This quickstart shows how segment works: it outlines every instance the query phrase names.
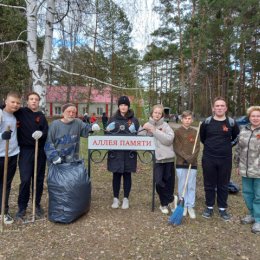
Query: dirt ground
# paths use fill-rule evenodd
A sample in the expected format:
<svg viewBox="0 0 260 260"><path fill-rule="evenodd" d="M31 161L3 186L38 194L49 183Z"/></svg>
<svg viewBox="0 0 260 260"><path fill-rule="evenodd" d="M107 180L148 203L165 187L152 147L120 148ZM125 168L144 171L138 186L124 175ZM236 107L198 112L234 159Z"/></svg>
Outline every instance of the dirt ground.
<svg viewBox="0 0 260 260"><path fill-rule="evenodd" d="M112 199L111 174L106 171L106 162L92 166L92 202L90 212L71 224L58 224L49 222L47 218L25 225L15 223L5 228L5 232L0 234L0 259L91 259L216 259L260 259L260 236L251 233L250 225L240 225L240 218L247 212L240 192L236 195L229 195L229 209L233 219L229 222L222 221L219 217L216 208L213 218L208 220L201 217L204 206L204 196L201 167L198 167L196 205L197 218L193 221L186 217L180 226L174 227L168 224L168 217L161 214L159 210L159 201L156 195L155 211L151 213L152 185L152 170L151 165L138 164L138 172L133 175L133 183L130 198L130 209L126 210L111 208ZM19 185L19 174L17 172L10 198L10 211L13 216L17 209L17 196ZM42 204L47 214L48 206L47 187L45 186ZM232 179L241 185L241 179L233 173ZM30 218L31 208L29 208L26 217ZM87 149L83 145L83 150Z"/></svg>

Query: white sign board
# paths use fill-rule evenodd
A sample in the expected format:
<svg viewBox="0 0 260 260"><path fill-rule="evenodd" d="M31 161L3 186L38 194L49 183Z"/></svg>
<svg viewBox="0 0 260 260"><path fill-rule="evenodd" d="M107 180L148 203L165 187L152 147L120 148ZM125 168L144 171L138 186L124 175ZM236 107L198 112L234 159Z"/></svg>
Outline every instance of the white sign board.
<svg viewBox="0 0 260 260"><path fill-rule="evenodd" d="M107 135L103 136L89 136L88 139L88 149L97 150L151 150L149 151L155 150L155 146L154 137L142 136L110 136Z"/></svg>

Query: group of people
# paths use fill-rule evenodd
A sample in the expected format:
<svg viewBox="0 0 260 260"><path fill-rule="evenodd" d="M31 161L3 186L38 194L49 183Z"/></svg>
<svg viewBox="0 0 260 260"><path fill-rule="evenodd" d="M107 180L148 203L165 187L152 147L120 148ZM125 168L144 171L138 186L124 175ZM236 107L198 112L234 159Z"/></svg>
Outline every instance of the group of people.
<svg viewBox="0 0 260 260"><path fill-rule="evenodd" d="M36 190L36 214L38 217L42 217L44 213L43 209L40 204L43 191L44 178L45 174L46 156L45 157L44 147L48 131L48 123L43 113L39 111L40 96L36 92L32 92L27 95L27 107L21 107L21 101L20 97L17 93L11 92L7 95L4 108L0 110L0 197L2 202L3 178L4 170L5 150L6 144L2 140L9 140L8 160L7 179L4 221L7 224L13 224L13 219L9 213L9 197L11 189L11 185L16 171L18 161L20 176L20 182L18 200L18 210L16 214L17 221L25 216L30 196L31 181L33 184L34 170L34 163L35 141L39 139L38 148L38 156Z"/></svg>
<svg viewBox="0 0 260 260"><path fill-rule="evenodd" d="M215 98L212 107L213 115L205 119L197 131L191 126L194 114L190 111L184 111L181 116L181 126L174 131L164 120L164 109L162 105L155 105L152 109L149 120L140 128L138 121L133 114L128 97L124 96L119 99L117 113L109 120L107 128L109 133L147 135L153 136L155 140L155 156L156 160L154 168L156 187L160 202L160 209L163 214L169 214L176 207L178 198L174 196L175 168L178 180L178 192L179 198L184 192L184 217L188 214L192 219L196 218L195 207L197 165L197 160L200 148L200 141L204 146L202 157L202 165L206 206L201 216L207 219L213 216L215 203L217 200L218 214L225 221L229 221L231 217L227 210L228 190L232 169L232 147L236 145L235 159L236 171L242 176L243 196L250 214L241 219L242 224L253 224L251 232L260 233L260 125L260 106L253 106L248 109L247 114L250 122L239 134L240 130L234 119L227 116L227 104L224 98L220 97ZM129 197L131 186L131 172L136 172L136 154L131 151L109 151L108 164L108 170L113 172L113 190L114 196L112 208L119 208L120 204L119 196L121 177L123 177L124 196L121 209L129 209ZM184 185L186 189L183 193Z"/></svg>
<svg viewBox="0 0 260 260"><path fill-rule="evenodd" d="M215 99L212 106L213 115L204 120L199 129L195 130L191 125L193 121L193 113L189 111L184 111L181 116L181 126L174 131L164 120L164 109L162 105L154 105L148 121L141 127L130 106L130 99L126 96L121 96L118 100L118 110L105 124L104 130L106 135L146 135L153 136L155 141L155 162L154 169L156 188L160 202L160 209L163 214L169 214L177 206L178 198L174 196L175 176L175 168L178 181L178 194L180 198L184 194L184 215L189 214L190 218L196 218L195 209L197 162L201 141L204 146L202 158L202 164L206 206L202 216L207 219L213 216L215 200L217 200L218 214L226 222L231 218L227 210L228 184L230 180L232 167L232 146L237 145L234 160L238 173L242 176L243 194L249 213L241 222L253 224L252 232L260 232L260 174L259 170L260 162L260 106L253 106L248 109L249 124L239 132L239 127L233 119L226 116L227 103L221 96ZM4 108L0 112L0 198L2 198L4 164L5 154L5 140L9 140L8 165L7 186L5 208L5 224L11 224L13 220L9 213L9 206L8 202L12 182L18 161L21 182L19 188L17 219L24 219L29 202L31 185L33 177L35 141L39 139L39 146L37 172L36 203L36 215L42 218L44 211L40 204L43 188L46 160L50 163L57 164L64 162L72 162L80 158L80 137L88 137L89 133L100 130L99 124L91 124L76 118L77 109L75 105L71 103L63 105L62 110L63 115L62 119L54 120L49 126L43 113L39 111L40 96L36 92L32 92L27 95L27 107L21 108L20 97L15 93L8 93ZM121 182L123 178L123 192L122 209L129 209L129 199L132 183L132 174L137 168L137 155L136 151L120 150L108 151L107 170L113 173L112 183L113 197L112 209L118 209L121 203L119 198Z"/></svg>
<svg viewBox="0 0 260 260"><path fill-rule="evenodd" d="M34 92L30 92L27 96L27 107L21 107L21 98L17 93L11 92L7 94L4 107L0 110L0 201L2 201L3 181L6 142L3 141L9 140L7 177L5 207L4 212L4 224L12 224L14 220L9 213L9 197L11 189L11 185L16 171L18 161L20 180L18 200L18 209L15 218L18 221L23 221L25 217L30 197L30 189L35 190L30 185L34 182L35 144L38 139L37 169L36 192L35 196L36 200L36 205L35 209L36 217L41 218L44 216L44 211L41 205L46 165L46 159L51 163L57 164L63 161L69 162L79 158L79 150L80 136L87 137L89 132L101 130L97 124L87 124L76 118L76 106L70 103L66 104L62 107L63 119L54 120L49 128L45 115L39 109L40 97L38 93Z"/></svg>

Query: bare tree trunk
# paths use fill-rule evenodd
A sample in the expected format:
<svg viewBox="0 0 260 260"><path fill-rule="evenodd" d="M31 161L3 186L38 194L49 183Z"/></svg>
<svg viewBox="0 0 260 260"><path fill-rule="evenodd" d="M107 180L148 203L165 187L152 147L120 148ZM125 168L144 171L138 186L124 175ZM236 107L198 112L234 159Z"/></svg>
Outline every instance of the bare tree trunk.
<svg viewBox="0 0 260 260"><path fill-rule="evenodd" d="M180 105L179 110L181 110L177 112L179 112L184 110L184 105L185 87L185 74L184 63L183 46L183 36L181 24L183 23L179 22L179 39L180 51L179 55L180 65L180 95ZM181 15L180 4L180 0L177 0L177 4L179 21L181 21Z"/></svg>
<svg viewBox="0 0 260 260"><path fill-rule="evenodd" d="M37 21L38 9L37 0L26 0L27 22L27 42L28 40L27 50L28 64L31 72L33 85L33 90L37 92L41 97L40 108L45 111L46 104L46 87L48 83L49 66L48 64L51 60L52 49L53 29L53 25L55 9L55 0L47 0L47 11L45 29L45 36L43 53L42 57L42 61L39 60L37 54Z"/></svg>

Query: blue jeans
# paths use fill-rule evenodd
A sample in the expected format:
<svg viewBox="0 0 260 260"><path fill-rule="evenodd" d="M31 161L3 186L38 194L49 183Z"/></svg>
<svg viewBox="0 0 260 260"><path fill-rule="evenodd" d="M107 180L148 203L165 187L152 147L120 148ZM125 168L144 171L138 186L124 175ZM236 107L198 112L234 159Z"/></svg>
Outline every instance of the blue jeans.
<svg viewBox="0 0 260 260"><path fill-rule="evenodd" d="M184 206L190 208L196 207L195 206L196 181L197 169L190 169L190 172L187 185L186 191L184 197ZM188 169L184 168L176 168L176 171L178 179L178 194L181 198L184 187L184 186L188 171Z"/></svg>
<svg viewBox="0 0 260 260"><path fill-rule="evenodd" d="M256 222L260 222L260 178L252 178L242 177L242 191L244 200L248 209L250 213L255 219Z"/></svg>

